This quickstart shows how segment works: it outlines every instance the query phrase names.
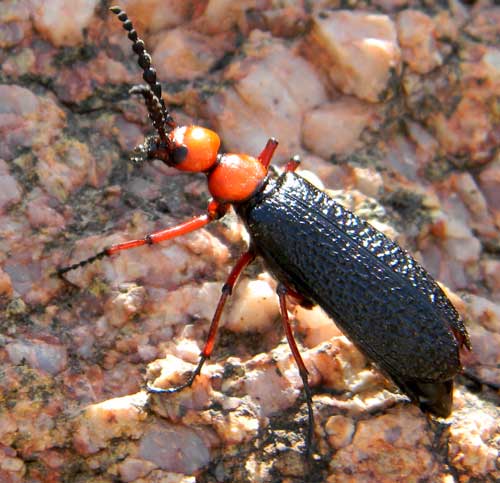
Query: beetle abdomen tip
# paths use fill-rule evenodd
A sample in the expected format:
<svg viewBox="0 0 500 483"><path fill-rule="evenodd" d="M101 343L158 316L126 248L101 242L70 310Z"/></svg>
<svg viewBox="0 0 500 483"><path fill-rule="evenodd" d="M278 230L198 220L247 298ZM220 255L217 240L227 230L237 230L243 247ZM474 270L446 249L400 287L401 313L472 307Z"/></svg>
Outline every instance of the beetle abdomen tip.
<svg viewBox="0 0 500 483"><path fill-rule="evenodd" d="M408 387L408 393L413 395L422 410L427 413L430 413L436 416L445 418L451 415L453 399L453 380L451 379L446 381L440 382L425 383L421 382L406 382L406 386Z"/></svg>

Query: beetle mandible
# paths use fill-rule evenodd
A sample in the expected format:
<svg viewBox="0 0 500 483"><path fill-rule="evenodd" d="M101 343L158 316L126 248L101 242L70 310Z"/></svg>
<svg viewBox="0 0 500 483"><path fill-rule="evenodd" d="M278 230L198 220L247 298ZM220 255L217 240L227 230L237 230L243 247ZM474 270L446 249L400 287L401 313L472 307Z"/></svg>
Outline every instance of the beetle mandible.
<svg viewBox="0 0 500 483"><path fill-rule="evenodd" d="M471 348L468 334L458 313L436 282L405 250L294 172L300 163L297 157L289 161L282 176L269 175L269 165L278 143L272 137L257 158L243 153L219 154L220 138L214 131L198 126L178 126L166 108L150 57L127 15L119 6L110 9L120 20L130 39L146 84L132 87L131 93L143 95L156 134L137 147L133 159L157 159L182 171L206 173L211 198L206 213L177 226L149 234L143 238L113 245L85 260L58 270L59 275L120 251L144 245L152 245L196 230L225 215L231 205L245 224L251 239L249 249L240 257L225 283L197 366L185 383L177 387L166 389L147 387L153 393L173 393L191 385L213 350L216 333L223 308L241 273L257 256L261 256L269 270L279 282L277 290L284 330L303 382L308 410L307 449L311 443L313 423L312 397L306 368L294 339L287 313L286 294L291 295L307 308L315 304L321 306L358 348L413 401L425 412L444 417L451 413L453 380L461 368L459 349L463 346Z"/></svg>

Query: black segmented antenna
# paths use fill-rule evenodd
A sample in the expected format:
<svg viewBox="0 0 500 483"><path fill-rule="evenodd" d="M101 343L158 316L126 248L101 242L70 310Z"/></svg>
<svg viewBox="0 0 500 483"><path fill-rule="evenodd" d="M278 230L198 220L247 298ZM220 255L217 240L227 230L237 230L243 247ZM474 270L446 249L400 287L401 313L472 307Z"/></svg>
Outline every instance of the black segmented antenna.
<svg viewBox="0 0 500 483"><path fill-rule="evenodd" d="M132 49L138 57L138 64L143 71L143 78L147 85L138 85L133 87L129 92L133 94L139 94L143 96L151 121L159 136L161 142L168 145L169 142L167 134L177 125L169 113L162 98L162 91L161 86L156 77L156 71L151 65L151 57L145 48L144 41L138 37L138 35L126 13L119 6L113 6L109 10L117 15L118 19L122 22L124 28L128 33L128 38L133 42Z"/></svg>

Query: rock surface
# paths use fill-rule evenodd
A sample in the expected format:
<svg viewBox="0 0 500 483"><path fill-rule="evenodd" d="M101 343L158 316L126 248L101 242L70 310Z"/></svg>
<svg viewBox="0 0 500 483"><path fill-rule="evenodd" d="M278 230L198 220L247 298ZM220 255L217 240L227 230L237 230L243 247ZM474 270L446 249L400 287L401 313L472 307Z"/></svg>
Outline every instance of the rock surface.
<svg viewBox="0 0 500 483"><path fill-rule="evenodd" d="M234 213L210 227L161 245L131 250L68 273L64 281L51 276L55 268L83 260L106 246L173 225L205 210L208 195L203 176L180 174L156 161L137 168L127 161L130 151L151 131L143 104L127 94L132 84L141 82L140 72L120 22L98 1L2 0L0 10L0 448L0 482L38 482L300 482L499 481L500 403L500 129L498 100L500 96L500 9L493 0L436 2L388 0L349 2L329 1L125 0L121 3L146 43L163 83L164 97L178 123L199 123L218 130L225 151L258 154L270 135L280 139L274 165L281 166L296 152L303 157L304 176L332 191L333 197L408 248L443 286L466 321L474 351L463 354L464 374L456 379L454 412L448 420L427 418L368 362L320 309L306 310L290 303L290 313L315 396L314 458L308 469L303 455L307 413L297 370L281 330L274 281L258 261L245 273L223 317L215 352L191 388L167 397L147 394L145 382L161 388L181 383L194 368L226 276L249 239Z"/></svg>

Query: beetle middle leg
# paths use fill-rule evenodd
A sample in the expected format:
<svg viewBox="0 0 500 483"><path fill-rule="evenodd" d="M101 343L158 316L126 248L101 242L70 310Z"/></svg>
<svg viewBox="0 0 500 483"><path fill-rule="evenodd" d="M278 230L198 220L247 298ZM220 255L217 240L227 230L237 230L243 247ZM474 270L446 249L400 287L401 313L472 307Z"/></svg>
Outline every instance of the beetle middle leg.
<svg viewBox="0 0 500 483"><path fill-rule="evenodd" d="M309 374L301 356L295 341L288 315L286 304L286 297L287 293L293 296L299 295L287 288L284 284L280 283L277 289L279 300L281 315L281 319L288 343L298 368L299 374L302 380L305 394L308 411L308 429L306 437L306 454L310 456L314 424L314 419L312 401L312 393L309 385L308 378Z"/></svg>
<svg viewBox="0 0 500 483"><path fill-rule="evenodd" d="M168 393L170 394L178 392L185 388L190 387L193 383L195 379L200 373L205 362L212 354L215 342L216 335L223 309L227 300L231 294L239 276L246 267L255 259L256 255L254 251L250 249L241 256L232 270L222 288L222 293L210 325L209 331L205 345L201 353L198 364L185 383L175 387L169 388L158 388L147 385L148 392L159 394Z"/></svg>

